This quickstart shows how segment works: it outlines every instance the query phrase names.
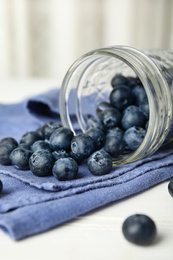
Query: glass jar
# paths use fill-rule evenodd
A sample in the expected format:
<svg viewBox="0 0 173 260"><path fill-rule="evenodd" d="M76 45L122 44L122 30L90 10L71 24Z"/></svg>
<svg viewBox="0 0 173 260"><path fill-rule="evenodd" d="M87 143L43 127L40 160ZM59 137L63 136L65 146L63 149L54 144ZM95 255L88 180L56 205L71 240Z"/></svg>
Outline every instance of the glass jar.
<svg viewBox="0 0 173 260"><path fill-rule="evenodd" d="M142 83L146 91L148 99L150 115L149 116L149 125L144 140L137 150L129 154L123 155L117 159L114 159L114 165L129 163L143 158L152 154L158 150L162 144L170 141L173 137L173 87L172 83L173 77L173 51L169 50L146 50L142 51L128 46L113 46L94 50L82 56L70 67L65 76L61 87L59 103L60 109L60 114L63 126L68 127L75 133L79 131L85 132L87 119L90 117L96 117L96 104L102 101L109 101L109 95L112 89L111 80L115 75L120 73L125 76L138 76Z"/></svg>

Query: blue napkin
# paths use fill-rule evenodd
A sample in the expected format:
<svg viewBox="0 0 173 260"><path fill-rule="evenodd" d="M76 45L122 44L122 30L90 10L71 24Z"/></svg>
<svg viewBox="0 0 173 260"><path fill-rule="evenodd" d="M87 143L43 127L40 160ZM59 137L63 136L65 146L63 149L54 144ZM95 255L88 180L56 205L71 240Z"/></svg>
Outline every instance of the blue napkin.
<svg viewBox="0 0 173 260"><path fill-rule="evenodd" d="M52 176L46 177L39 177L35 176L29 171L23 171L17 170L12 166L6 166L0 165L0 178L3 183L3 190L0 196L0 228L14 240L19 240L32 235L43 232L74 218L75 217L107 204L135 194L138 194L147 189L172 177L173 175L173 144L169 144L150 157L133 163L120 166L115 166L110 174L98 177L91 174L88 170L85 163L80 166L77 178L74 180L62 182ZM0 139L9 136L16 138L18 141L23 134L28 131L34 130L47 121L51 121L55 120L60 122L58 99L59 93L59 88L51 90L36 97L33 97L20 103L7 105L0 104Z"/></svg>

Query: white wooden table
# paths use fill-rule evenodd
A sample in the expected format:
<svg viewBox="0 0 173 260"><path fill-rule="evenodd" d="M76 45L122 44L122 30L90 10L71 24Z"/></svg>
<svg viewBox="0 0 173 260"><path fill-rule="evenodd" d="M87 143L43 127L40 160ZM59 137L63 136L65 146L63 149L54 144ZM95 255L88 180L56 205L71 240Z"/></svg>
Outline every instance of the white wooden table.
<svg viewBox="0 0 173 260"><path fill-rule="evenodd" d="M173 199L168 192L168 181L167 181L146 191L134 196L106 206L79 217L52 230L28 238L17 242L12 241L9 237L0 230L0 260L31 260L40 259L45 260L49 259L72 260L123 260L173 260ZM130 243L124 238L121 230L123 221L130 215L136 213L144 213L151 217L156 223L158 233L156 241L154 245L146 247L138 246ZM45 80L41 80L17 81L6 81L0 82L1 93L0 102L9 102L18 101L27 96L40 93L58 84L57 80Z"/></svg>

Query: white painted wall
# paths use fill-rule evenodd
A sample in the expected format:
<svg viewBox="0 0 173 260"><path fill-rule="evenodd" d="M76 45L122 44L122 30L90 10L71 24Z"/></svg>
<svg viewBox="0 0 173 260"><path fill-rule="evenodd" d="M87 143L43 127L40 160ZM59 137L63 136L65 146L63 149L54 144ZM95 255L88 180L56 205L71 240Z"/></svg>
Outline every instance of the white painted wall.
<svg viewBox="0 0 173 260"><path fill-rule="evenodd" d="M138 48L168 48L173 49L173 0L0 0L0 79L9 78L23 78L34 77L55 78L62 79L69 66L81 55L93 49L105 46L116 45L129 45Z"/></svg>

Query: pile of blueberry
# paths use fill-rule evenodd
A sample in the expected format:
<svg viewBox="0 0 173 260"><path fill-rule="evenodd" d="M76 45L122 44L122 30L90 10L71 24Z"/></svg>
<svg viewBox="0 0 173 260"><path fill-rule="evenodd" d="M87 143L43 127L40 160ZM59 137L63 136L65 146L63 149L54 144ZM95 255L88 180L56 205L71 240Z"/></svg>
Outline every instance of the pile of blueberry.
<svg viewBox="0 0 173 260"><path fill-rule="evenodd" d="M111 82L112 90L109 96L109 102L104 101L100 102L96 107L97 118L92 118L88 119L86 129L87 129L86 133L92 134L90 129L93 128L102 131L97 134L104 139L104 150L108 152L111 156L115 158L123 154L131 151L135 151L142 143L147 131L149 116L149 107L147 95L145 90L141 82L138 77L126 77L121 74L116 74L113 78Z"/></svg>
<svg viewBox="0 0 173 260"><path fill-rule="evenodd" d="M47 122L34 131L29 131L22 136L18 144L14 138L10 137L5 138L0 141L0 163L4 165L13 165L16 169L23 170L30 170L35 175L41 177L47 176L52 174L59 180L70 180L75 178L78 172L78 165L87 159L88 168L93 175L101 175L109 173L112 167L112 157L105 151L101 149L102 143L97 144L97 137L98 139L97 130L95 135L91 137L90 135L81 133L75 136L71 130L62 126L62 125L56 122Z"/></svg>

